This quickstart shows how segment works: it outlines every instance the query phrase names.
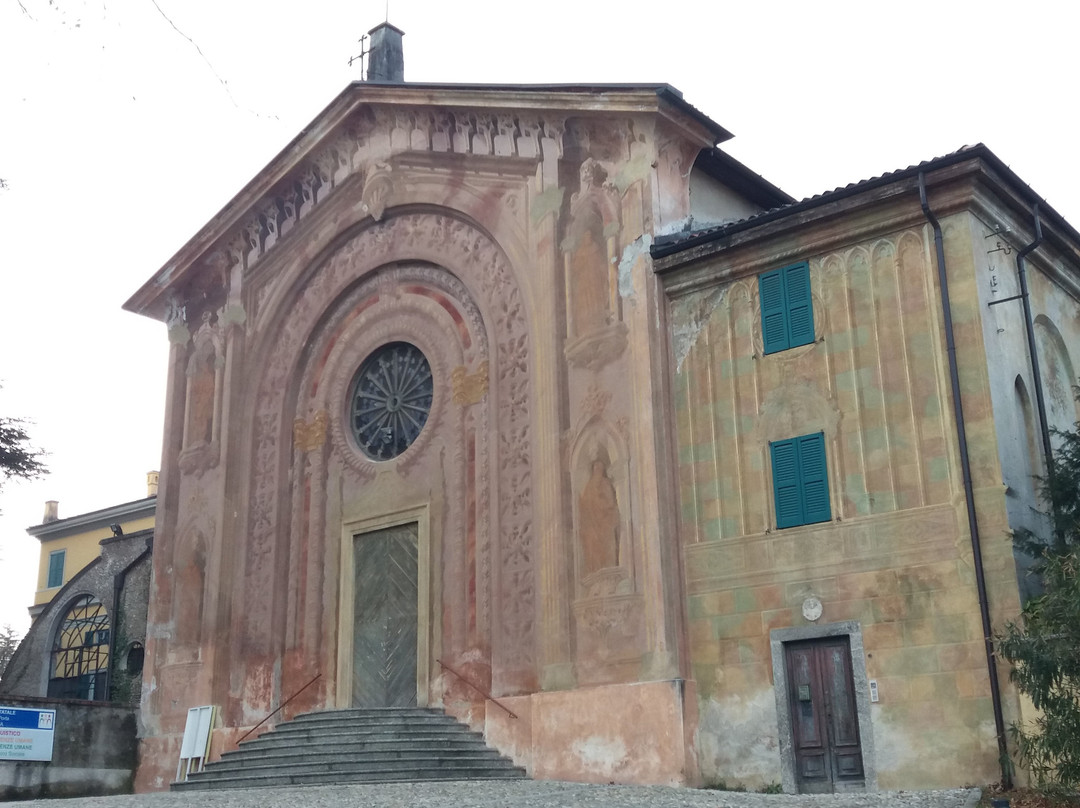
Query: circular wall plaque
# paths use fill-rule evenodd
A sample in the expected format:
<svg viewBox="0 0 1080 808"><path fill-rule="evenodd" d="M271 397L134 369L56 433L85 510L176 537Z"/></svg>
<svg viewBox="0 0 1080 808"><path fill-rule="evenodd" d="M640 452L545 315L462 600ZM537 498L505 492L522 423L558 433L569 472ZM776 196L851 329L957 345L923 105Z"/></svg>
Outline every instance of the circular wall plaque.
<svg viewBox="0 0 1080 808"><path fill-rule="evenodd" d="M350 404L350 424L353 436L362 452L372 460L387 460L398 456L415 441L428 419L433 398L433 378L428 360L416 346L403 342L395 342L380 347L362 363L351 389Z"/></svg>
<svg viewBox="0 0 1080 808"><path fill-rule="evenodd" d="M810 596L804 600L802 607L802 612L805 619L811 622L818 620L821 616L823 612L823 607L821 602L816 596Z"/></svg>

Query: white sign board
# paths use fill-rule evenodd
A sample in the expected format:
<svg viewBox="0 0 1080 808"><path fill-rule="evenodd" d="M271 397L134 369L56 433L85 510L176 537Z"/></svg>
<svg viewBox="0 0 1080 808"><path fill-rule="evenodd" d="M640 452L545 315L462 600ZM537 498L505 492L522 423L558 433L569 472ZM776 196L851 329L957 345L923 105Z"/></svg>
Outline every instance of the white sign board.
<svg viewBox="0 0 1080 808"><path fill-rule="evenodd" d="M56 711L0 706L0 760L41 761L52 761L54 729Z"/></svg>
<svg viewBox="0 0 1080 808"><path fill-rule="evenodd" d="M201 771L205 763L205 759L209 752L210 741L214 718L214 706L209 706L189 708L181 749L177 773L177 780L187 779L188 773Z"/></svg>

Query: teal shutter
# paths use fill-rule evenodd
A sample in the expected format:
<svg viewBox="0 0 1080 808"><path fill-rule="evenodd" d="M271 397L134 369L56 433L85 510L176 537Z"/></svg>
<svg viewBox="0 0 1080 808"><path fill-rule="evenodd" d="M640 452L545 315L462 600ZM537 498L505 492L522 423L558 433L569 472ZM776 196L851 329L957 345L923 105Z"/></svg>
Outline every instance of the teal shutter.
<svg viewBox="0 0 1080 808"><path fill-rule="evenodd" d="M804 509L802 492L799 482L799 468L797 439L771 442L770 447L776 515L778 528L793 527L804 523L802 519Z"/></svg>
<svg viewBox="0 0 1080 808"><path fill-rule="evenodd" d="M768 354L787 349L789 345L787 326L786 296L784 290L784 278L781 269L759 275L759 294L761 309L763 344L764 353Z"/></svg>
<svg viewBox="0 0 1080 808"><path fill-rule="evenodd" d="M47 588L53 588L61 586L63 581L64 565L66 551L55 551L50 554L47 584Z"/></svg>
<svg viewBox="0 0 1080 808"><path fill-rule="evenodd" d="M824 434L816 434L770 443L770 447L777 529L831 521Z"/></svg>
<svg viewBox="0 0 1080 808"><path fill-rule="evenodd" d="M783 274L789 325L789 348L812 343L814 339L814 328L809 268L806 262L782 269Z"/></svg>
<svg viewBox="0 0 1080 808"><path fill-rule="evenodd" d="M797 439L804 508L804 524L808 524L829 521L831 517L824 436L822 432L812 435L804 436Z"/></svg>

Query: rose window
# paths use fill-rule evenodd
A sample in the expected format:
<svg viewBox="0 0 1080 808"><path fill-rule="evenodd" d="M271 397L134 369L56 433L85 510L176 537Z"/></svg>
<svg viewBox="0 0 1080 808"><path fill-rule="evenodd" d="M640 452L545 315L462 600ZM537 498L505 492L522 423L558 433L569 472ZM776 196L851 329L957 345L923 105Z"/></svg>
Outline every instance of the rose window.
<svg viewBox="0 0 1080 808"><path fill-rule="evenodd" d="M410 343L398 342L382 346L366 359L360 368L352 388L350 415L352 433L363 454L374 460L388 460L400 455L417 439L429 416L433 395L433 379L429 363L421 351Z"/></svg>

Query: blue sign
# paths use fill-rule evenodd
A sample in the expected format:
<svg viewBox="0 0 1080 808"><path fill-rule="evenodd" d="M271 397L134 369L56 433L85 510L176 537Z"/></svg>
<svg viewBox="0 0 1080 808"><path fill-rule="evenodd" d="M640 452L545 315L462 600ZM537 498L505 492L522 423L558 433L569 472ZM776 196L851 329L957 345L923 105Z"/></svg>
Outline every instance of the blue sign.
<svg viewBox="0 0 1080 808"><path fill-rule="evenodd" d="M56 711L0 706L0 760L50 761L52 757L55 719Z"/></svg>

